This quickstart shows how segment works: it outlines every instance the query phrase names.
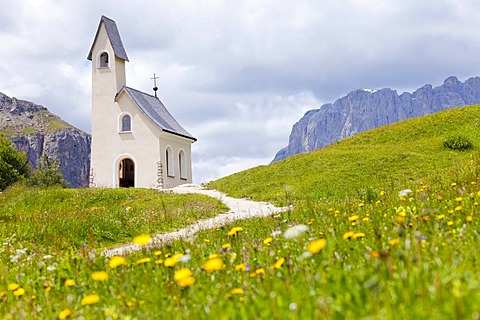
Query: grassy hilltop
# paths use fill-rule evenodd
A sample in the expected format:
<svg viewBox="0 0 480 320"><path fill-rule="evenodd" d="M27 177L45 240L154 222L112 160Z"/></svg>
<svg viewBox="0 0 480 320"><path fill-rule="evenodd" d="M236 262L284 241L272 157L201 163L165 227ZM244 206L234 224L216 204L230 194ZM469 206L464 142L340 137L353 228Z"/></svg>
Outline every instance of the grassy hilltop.
<svg viewBox="0 0 480 320"><path fill-rule="evenodd" d="M101 248L129 240L137 234L167 232L226 210L218 201L196 195L159 194L149 190L34 190L16 186L0 195L0 233L4 241L0 249L0 313L5 318L152 318L289 319L395 319L480 318L480 273L479 269L480 219L478 206L480 199L480 106L470 106L410 120L363 133L317 151L292 157L271 165L258 167L209 183L209 187L216 188L232 196L272 202L278 205L293 205L290 211L270 217L242 221L230 226L200 232L195 236L152 251L144 250L131 256L108 258L100 256ZM135 239L140 243L148 240L148 235Z"/></svg>

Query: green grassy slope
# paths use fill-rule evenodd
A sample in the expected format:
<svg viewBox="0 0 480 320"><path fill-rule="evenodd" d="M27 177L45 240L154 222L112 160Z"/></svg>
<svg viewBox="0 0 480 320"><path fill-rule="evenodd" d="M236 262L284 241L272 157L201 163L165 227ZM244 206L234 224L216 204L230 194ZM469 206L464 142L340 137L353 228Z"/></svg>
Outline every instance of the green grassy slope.
<svg viewBox="0 0 480 320"><path fill-rule="evenodd" d="M362 196L366 189L384 188L388 186L392 188L403 188L405 182L428 179L455 164L468 162L473 154L477 154L480 147L480 106L470 106L444 111L436 114L410 119L362 133L313 152L297 155L271 165L257 167L211 182L209 186L226 192L234 197L247 197L270 201L283 205L289 200L307 199L339 199L352 196ZM466 152L453 151L444 147L443 142L449 137L459 135L468 138L473 144L474 148Z"/></svg>

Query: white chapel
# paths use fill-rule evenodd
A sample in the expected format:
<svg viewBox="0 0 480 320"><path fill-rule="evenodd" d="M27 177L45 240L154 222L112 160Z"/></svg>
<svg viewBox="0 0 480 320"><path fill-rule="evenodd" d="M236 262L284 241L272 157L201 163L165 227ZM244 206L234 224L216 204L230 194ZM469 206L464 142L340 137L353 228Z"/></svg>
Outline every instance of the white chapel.
<svg viewBox="0 0 480 320"><path fill-rule="evenodd" d="M178 185L192 182L191 145L197 140L175 120L160 100L155 96L148 94L126 86L125 62L129 61L117 28L115 21L102 15L88 58L92 62L92 129L90 187L103 187L107 188L126 187L155 188L161 189L174 187Z"/></svg>

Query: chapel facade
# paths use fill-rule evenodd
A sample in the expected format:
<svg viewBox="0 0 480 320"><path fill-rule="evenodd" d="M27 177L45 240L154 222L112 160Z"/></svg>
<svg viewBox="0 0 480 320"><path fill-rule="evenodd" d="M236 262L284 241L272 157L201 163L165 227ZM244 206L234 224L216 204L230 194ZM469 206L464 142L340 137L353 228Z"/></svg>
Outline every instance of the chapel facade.
<svg viewBox="0 0 480 320"><path fill-rule="evenodd" d="M90 187L103 187L107 188L126 187L157 188L157 189L170 188L183 184L192 182L191 145L197 140L177 122L157 97L126 86L125 62L129 61L117 28L116 22L102 15L94 40L87 58L92 62L92 129Z"/></svg>

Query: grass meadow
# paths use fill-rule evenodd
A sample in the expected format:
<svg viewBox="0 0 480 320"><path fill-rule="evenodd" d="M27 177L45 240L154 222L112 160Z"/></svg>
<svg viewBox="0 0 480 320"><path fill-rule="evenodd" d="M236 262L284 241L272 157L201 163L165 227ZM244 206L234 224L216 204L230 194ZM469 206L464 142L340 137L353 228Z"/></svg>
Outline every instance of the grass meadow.
<svg viewBox="0 0 480 320"><path fill-rule="evenodd" d="M165 194L150 190L98 190L30 189L17 185L0 194L0 231L3 241L0 245L0 313L4 319L42 318L75 319L212 319L480 319L480 250L480 217L479 213L480 193L480 106L451 110L366 132L318 151L289 158L269 166L258 167L212 182L208 186L235 196L269 201L279 205L292 205L292 210L266 218L246 220L227 226L200 232L193 237L151 250L143 249L129 256L104 257L100 254L104 248L132 241L140 247L149 241L150 235L171 231L227 210L219 201L204 196ZM450 137L460 135L472 142L473 148L463 151L445 148L443 142Z"/></svg>

